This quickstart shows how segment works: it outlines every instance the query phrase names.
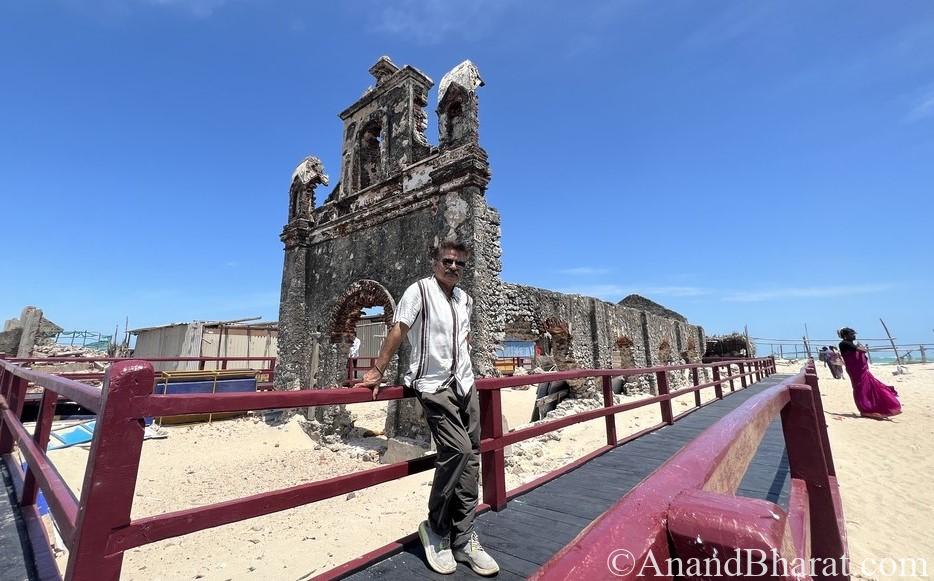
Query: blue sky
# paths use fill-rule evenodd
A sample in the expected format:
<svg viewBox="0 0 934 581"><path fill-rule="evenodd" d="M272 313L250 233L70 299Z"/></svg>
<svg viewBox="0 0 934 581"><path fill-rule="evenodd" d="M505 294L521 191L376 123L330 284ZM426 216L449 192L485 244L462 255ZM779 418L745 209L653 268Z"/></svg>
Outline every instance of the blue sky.
<svg viewBox="0 0 934 581"><path fill-rule="evenodd" d="M245 0L8 0L0 4L0 188L4 215L0 317L13 317L25 304L36 304L64 327L108 331L129 316L131 327L191 319L277 318L283 251L278 236L286 218L288 181L295 164L308 154L319 155L333 178L337 173L342 122L336 116L373 82L367 70L381 54L421 69L436 81L466 57L475 62L487 84L480 91L481 143L490 154L493 173L487 200L502 213L504 280L616 300L635 291L681 312L713 333L743 328L760 337L801 337L806 322L812 337L829 337L845 323L868 337L880 337L882 316L901 342L934 342L934 219L934 5L926 1L878 2L550 1L481 0L472 2L363 0L327 3ZM428 136L437 143L433 111Z"/></svg>

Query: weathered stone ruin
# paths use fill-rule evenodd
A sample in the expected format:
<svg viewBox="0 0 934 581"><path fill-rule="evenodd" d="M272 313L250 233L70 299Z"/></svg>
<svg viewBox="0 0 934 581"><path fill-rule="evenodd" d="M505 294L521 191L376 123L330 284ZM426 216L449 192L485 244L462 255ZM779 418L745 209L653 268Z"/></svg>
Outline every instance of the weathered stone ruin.
<svg viewBox="0 0 934 581"><path fill-rule="evenodd" d="M0 354L17 357L30 357L35 346L51 340L64 330L54 323L44 318L42 310L33 306L28 306L23 309L19 318L15 318L5 321L3 330L0 334Z"/></svg>
<svg viewBox="0 0 934 581"><path fill-rule="evenodd" d="M456 238L472 245L472 254L460 285L474 297L472 360L478 376L494 375L495 349L507 338L535 341L558 370L579 367L638 367L699 360L700 347L705 343L702 329L647 299L629 297L617 305L595 299L504 283L501 279L500 214L488 205L484 194L491 175L487 155L479 145L478 88L484 85L476 66L466 60L442 77L437 98L438 145L430 145L426 135L428 102L433 80L411 66L398 67L384 56L370 70L376 85L339 115L344 123L340 177L322 205L316 207L315 188L330 183L319 159L307 157L291 176L288 222L281 235L285 250L279 323L278 389L319 388L343 384L354 328L363 308L381 309L385 323L391 322L396 301L411 282L430 274L429 247L445 238ZM389 436L423 436L424 430L415 401L391 405L385 433ZM337 406L314 410L313 417L321 433L340 433L348 428L348 415ZM400 384L410 350L404 345L386 374L387 381ZM586 381L574 387L578 397L594 393Z"/></svg>

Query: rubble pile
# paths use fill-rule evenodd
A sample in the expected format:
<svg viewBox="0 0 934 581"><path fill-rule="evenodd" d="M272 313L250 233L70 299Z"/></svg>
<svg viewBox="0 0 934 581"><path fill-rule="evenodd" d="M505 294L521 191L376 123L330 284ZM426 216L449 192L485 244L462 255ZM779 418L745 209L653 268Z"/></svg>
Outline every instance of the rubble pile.
<svg viewBox="0 0 934 581"><path fill-rule="evenodd" d="M706 338L706 349L704 357L721 357L725 356L734 357L754 357L756 352L755 344L750 340L747 345L747 337L741 333L735 332L730 334L710 336Z"/></svg>

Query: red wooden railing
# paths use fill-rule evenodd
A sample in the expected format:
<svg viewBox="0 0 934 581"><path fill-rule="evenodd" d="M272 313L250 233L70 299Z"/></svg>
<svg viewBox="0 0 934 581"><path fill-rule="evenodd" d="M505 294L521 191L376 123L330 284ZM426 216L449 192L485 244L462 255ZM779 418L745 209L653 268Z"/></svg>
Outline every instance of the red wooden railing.
<svg viewBox="0 0 934 581"><path fill-rule="evenodd" d="M813 361L800 374L754 397L702 433L590 525L531 578L542 580L606 578L670 578L656 575L667 570L669 559L678 559L683 567L719 557L721 565L740 551L734 575L778 579L846 579L847 548L845 526ZM773 503L734 495L767 427L780 414L791 473L789 508L787 512ZM763 563L746 568L749 551L761 551L750 560ZM678 578L700 579L703 573Z"/></svg>
<svg viewBox="0 0 934 581"><path fill-rule="evenodd" d="M346 379L349 381L353 381L362 379L365 372L373 367L378 358L376 357L352 357L347 359L347 375Z"/></svg>
<svg viewBox="0 0 934 581"><path fill-rule="evenodd" d="M189 357L151 357L129 358L103 357L45 357L11 358L0 356L0 360L18 364L25 368L30 368L34 365L42 365L58 363L106 363L110 364L120 361L147 361L153 363L165 363L198 362L198 370L205 370L208 363L220 364L216 369L227 370L231 362L257 363L258 367L249 367L248 369L257 371L263 377L256 387L260 390L271 389L275 379L275 375L277 358L268 356L221 356L213 357L209 356ZM104 379L105 372L70 372L56 373L52 371L56 376L81 381L100 381Z"/></svg>
<svg viewBox="0 0 934 581"><path fill-rule="evenodd" d="M228 501L132 520L131 511L143 439L143 417L169 416L372 402L372 391L362 388L214 394L153 395L154 371L147 361L115 360L105 374L104 388L95 388L79 382L27 369L0 359L0 451L13 477L42 577L55 578L57 574L35 506L36 489L42 489L69 552L65 580L118 580L125 551L134 547L331 498L433 468L434 455ZM739 381L743 387L774 372L774 358L636 369L577 370L528 376L477 380L482 416L481 453L484 509L502 510L508 498L525 492L626 441L674 421L700 406L700 390L712 388L720 399L726 382ZM574 424L605 417L607 444L560 470L547 474L506 494L504 447ZM503 434L501 420L501 389L546 381L588 378L601 378L605 406ZM79 502L45 455L57 397L70 399L99 415ZM659 394L632 403L613 404L612 377L654 375ZM620 440L616 435L614 414L650 405L659 405L663 422ZM36 431L30 435L19 420L29 381L45 389ZM388 546L325 574L321 578L334 578L357 570L373 555L394 550L395 545ZM668 373L689 369L693 385L672 392L669 388ZM695 393L695 408L678 415L673 414L672 399ZM378 400L395 400L415 395L399 385L380 390ZM15 443L28 464L24 474L14 454ZM700 382L700 369L711 368L713 381Z"/></svg>

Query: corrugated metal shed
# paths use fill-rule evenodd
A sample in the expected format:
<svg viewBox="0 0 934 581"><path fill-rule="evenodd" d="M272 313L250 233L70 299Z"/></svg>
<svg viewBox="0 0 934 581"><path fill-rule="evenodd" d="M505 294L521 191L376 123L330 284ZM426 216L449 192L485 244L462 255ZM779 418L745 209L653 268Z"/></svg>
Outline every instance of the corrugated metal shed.
<svg viewBox="0 0 934 581"><path fill-rule="evenodd" d="M358 357L377 357L383 341L387 333L387 328L385 324L381 322L368 322L365 318L356 324L357 336L361 342Z"/></svg>
<svg viewBox="0 0 934 581"><path fill-rule="evenodd" d="M277 357L277 323L234 323L195 321L130 330L137 337L133 356L144 358L167 357ZM186 362L157 362L152 365L156 371L182 371L199 369L199 361ZM227 369L267 368L269 363L261 361L236 361L228 363ZM217 362L205 362L203 369L216 369L222 366Z"/></svg>

